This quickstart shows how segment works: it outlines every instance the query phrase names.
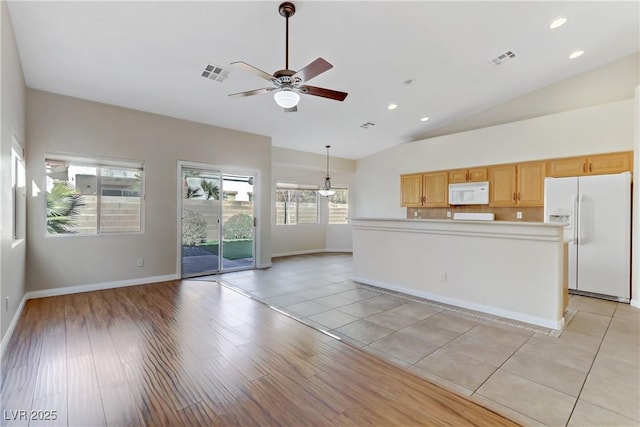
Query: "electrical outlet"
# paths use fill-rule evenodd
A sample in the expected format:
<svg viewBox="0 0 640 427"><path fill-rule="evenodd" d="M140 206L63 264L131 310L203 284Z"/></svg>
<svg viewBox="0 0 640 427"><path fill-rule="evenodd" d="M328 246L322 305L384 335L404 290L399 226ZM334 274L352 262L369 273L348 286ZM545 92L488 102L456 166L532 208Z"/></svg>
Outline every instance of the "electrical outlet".
<svg viewBox="0 0 640 427"><path fill-rule="evenodd" d="M446 216L447 218L451 218L451 211L447 211Z"/></svg>
<svg viewBox="0 0 640 427"><path fill-rule="evenodd" d="M143 267L144 265L144 259L142 258L138 258L137 261L137 267Z"/></svg>
<svg viewBox="0 0 640 427"><path fill-rule="evenodd" d="M440 281L445 282L446 280L446 272L441 272L439 277Z"/></svg>
<svg viewBox="0 0 640 427"><path fill-rule="evenodd" d="M521 211L518 211L516 214L516 218L518 219L522 219L523 217L523 215Z"/></svg>
<svg viewBox="0 0 640 427"><path fill-rule="evenodd" d="M414 217L418 217L418 212L416 211L414 211L413 214Z"/></svg>

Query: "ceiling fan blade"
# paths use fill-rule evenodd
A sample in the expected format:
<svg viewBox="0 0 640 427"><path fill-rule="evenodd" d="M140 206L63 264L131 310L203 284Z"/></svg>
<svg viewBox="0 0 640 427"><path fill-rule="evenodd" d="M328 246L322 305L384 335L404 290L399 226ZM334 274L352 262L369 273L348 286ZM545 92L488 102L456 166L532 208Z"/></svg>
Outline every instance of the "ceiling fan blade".
<svg viewBox="0 0 640 427"><path fill-rule="evenodd" d="M319 87L309 86L299 86L299 91L302 93L326 98L339 101L343 101L348 95L348 93L333 90Z"/></svg>
<svg viewBox="0 0 640 427"><path fill-rule="evenodd" d="M256 76L269 81L273 81L274 77L270 74L266 73L266 72L246 63L241 61L239 61L230 63L235 67L243 70L246 72L256 75Z"/></svg>
<svg viewBox="0 0 640 427"><path fill-rule="evenodd" d="M303 82L307 81L327 71L334 66L322 58L320 57L315 60L297 72L292 78L300 78L302 83Z"/></svg>
<svg viewBox="0 0 640 427"><path fill-rule="evenodd" d="M270 92L276 89L277 88L263 88L259 89L248 91L230 94L227 96L236 98L240 97L244 97L261 94Z"/></svg>
<svg viewBox="0 0 640 427"><path fill-rule="evenodd" d="M284 112L288 113L291 112L296 112L298 111L297 106L293 106L295 107L288 108L284 108Z"/></svg>

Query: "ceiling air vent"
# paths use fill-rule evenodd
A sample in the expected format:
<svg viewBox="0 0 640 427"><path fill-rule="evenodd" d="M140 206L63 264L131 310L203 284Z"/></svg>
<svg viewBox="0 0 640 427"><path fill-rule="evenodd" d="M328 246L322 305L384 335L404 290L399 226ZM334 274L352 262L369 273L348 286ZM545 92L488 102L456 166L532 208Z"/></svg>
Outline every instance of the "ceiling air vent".
<svg viewBox="0 0 640 427"><path fill-rule="evenodd" d="M515 58L515 53L511 51L507 51L498 56L494 58L490 61L494 66L499 66L511 59Z"/></svg>
<svg viewBox="0 0 640 427"><path fill-rule="evenodd" d="M219 82L223 82L229 75L230 71L223 68L219 66L211 64L208 64L205 68L201 75L202 77Z"/></svg>
<svg viewBox="0 0 640 427"><path fill-rule="evenodd" d="M368 129L374 126L375 126L375 124L370 122L367 122L361 125L359 126L364 129Z"/></svg>

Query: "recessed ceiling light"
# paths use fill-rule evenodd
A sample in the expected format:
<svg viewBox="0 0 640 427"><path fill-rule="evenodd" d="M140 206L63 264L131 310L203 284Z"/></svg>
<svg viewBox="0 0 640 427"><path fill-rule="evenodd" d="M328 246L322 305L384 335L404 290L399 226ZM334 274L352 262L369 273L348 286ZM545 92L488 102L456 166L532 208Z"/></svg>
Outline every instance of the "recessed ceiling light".
<svg viewBox="0 0 640 427"><path fill-rule="evenodd" d="M560 17L552 22L549 27L551 29L555 29L565 24L567 20L566 18L562 17Z"/></svg>
<svg viewBox="0 0 640 427"><path fill-rule="evenodd" d="M425 122L429 120L429 117L425 116L424 118L423 116L420 120L420 121Z"/></svg>
<svg viewBox="0 0 640 427"><path fill-rule="evenodd" d="M393 103L389 104L387 108L390 110L393 110L397 108L399 106L396 104Z"/></svg>
<svg viewBox="0 0 640 427"><path fill-rule="evenodd" d="M577 50L575 51L569 55L569 57L570 59L574 59L579 57L583 55L584 53L585 52L581 50Z"/></svg>

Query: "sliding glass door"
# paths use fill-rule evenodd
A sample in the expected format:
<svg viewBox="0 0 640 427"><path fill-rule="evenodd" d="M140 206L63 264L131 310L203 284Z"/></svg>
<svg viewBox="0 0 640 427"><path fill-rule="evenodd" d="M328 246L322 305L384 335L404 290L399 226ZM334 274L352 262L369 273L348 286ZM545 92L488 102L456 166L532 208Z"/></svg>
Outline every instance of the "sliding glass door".
<svg viewBox="0 0 640 427"><path fill-rule="evenodd" d="M220 171L203 167L181 165L181 172L180 176L182 192L181 203L181 265L182 277L192 277L213 274L225 271L254 268L255 264L255 231L253 186L254 176L224 174Z"/></svg>
<svg viewBox="0 0 640 427"><path fill-rule="evenodd" d="M254 236L255 227L253 187L254 178L250 176L230 175L222 175L224 192L224 198L222 206L223 216L222 231L223 241L221 257L222 263L221 269L225 271L239 269L253 268L255 264L254 252L255 242Z"/></svg>
<svg viewBox="0 0 640 427"><path fill-rule="evenodd" d="M221 177L219 171L188 167L182 166L182 174L182 277L189 277L216 273L220 271L219 254L221 211Z"/></svg>

